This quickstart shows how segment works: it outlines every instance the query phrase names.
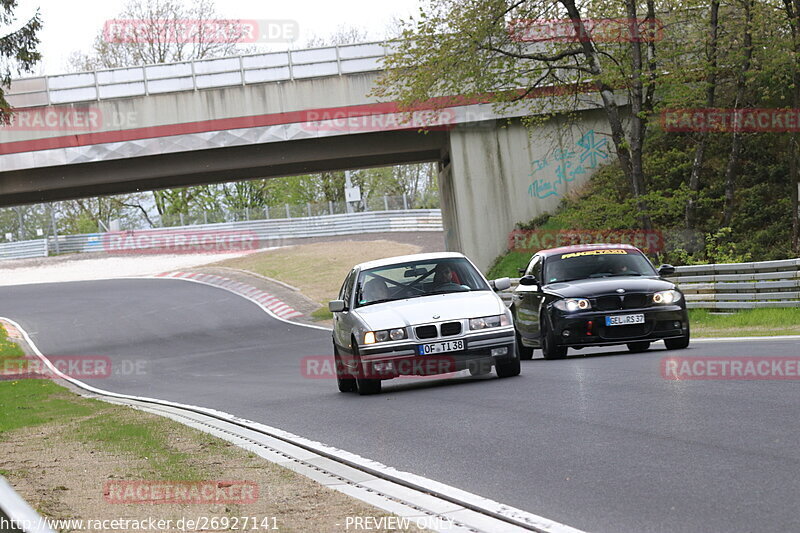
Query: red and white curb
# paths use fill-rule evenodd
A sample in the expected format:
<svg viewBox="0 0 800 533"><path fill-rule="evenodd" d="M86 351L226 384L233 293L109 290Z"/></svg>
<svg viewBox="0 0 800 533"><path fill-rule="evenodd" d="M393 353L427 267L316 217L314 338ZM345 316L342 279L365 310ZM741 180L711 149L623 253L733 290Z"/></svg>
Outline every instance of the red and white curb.
<svg viewBox="0 0 800 533"><path fill-rule="evenodd" d="M258 303L280 318L289 320L303 315L294 309L287 304L271 294L246 284L223 277L209 274L175 271L155 275L155 277L183 279L196 281L223 288L252 300Z"/></svg>

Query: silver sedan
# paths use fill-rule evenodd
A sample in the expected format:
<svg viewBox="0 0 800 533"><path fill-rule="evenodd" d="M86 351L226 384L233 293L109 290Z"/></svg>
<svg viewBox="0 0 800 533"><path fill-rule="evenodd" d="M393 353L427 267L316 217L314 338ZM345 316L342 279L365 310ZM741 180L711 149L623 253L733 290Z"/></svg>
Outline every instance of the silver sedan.
<svg viewBox="0 0 800 533"><path fill-rule="evenodd" d="M507 277L488 282L470 260L458 253L435 253L395 257L356 265L345 278L337 300L330 301L329 306L334 315L333 342L338 387L341 392L358 391L361 395L380 393L382 381L404 375L438 375L468 369L472 375L488 374L493 365L499 377L511 377L520 374L520 365L511 314L495 291L507 289L511 284Z"/></svg>

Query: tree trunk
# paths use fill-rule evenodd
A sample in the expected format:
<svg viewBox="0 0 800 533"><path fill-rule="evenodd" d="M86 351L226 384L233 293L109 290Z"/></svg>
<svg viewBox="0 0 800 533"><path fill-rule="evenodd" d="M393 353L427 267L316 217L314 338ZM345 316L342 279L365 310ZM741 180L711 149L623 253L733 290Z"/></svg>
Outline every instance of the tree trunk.
<svg viewBox="0 0 800 533"><path fill-rule="evenodd" d="M739 167L739 162L743 137L739 127L734 127L730 151L725 173L725 206L723 220L723 226L730 226L733 214L735 194L735 185ZM734 108L739 109L744 100L748 72L750 68L753 49L752 34L753 0L742 0L745 11L744 46L744 57L737 80Z"/></svg>
<svg viewBox="0 0 800 533"><path fill-rule="evenodd" d="M696 203L699 195L700 183L699 176L703 165L708 132L702 130L696 148L689 180L690 193L687 202L685 217L686 226L690 229L695 227L696 221ZM706 81L707 85L706 92L706 108L713 108L715 104L717 59L718 37L718 19L720 0L712 0L710 8L710 39L708 52L709 70Z"/></svg>
<svg viewBox="0 0 800 533"><path fill-rule="evenodd" d="M644 129L644 120L638 112L642 110L643 96L640 76L634 76L634 84L639 84L639 97L632 97L632 124L630 142L626 136L613 88L602 80L603 72L597 51L591 39L581 39L581 46L591 72L598 80L597 84L611 131L611 135L623 173L629 182L633 196L637 201L640 212L640 223L644 229L649 229L651 224L646 205L640 197L646 192L641 153ZM588 35L579 10L574 0L560 0L568 14L579 35ZM638 62L640 74L642 65L641 44L638 39L632 39L634 48L634 61ZM629 9L636 13L635 0L626 0Z"/></svg>

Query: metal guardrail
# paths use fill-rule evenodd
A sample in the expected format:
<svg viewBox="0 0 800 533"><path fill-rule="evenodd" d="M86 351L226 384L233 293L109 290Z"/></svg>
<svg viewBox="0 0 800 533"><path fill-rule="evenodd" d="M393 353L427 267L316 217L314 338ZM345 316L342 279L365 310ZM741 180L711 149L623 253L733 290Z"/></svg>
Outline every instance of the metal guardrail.
<svg viewBox="0 0 800 533"><path fill-rule="evenodd" d="M36 513L14 490L4 478L0 477L0 531L18 533L54 533L45 520Z"/></svg>
<svg viewBox="0 0 800 533"><path fill-rule="evenodd" d="M676 274L669 278L677 284L685 294L688 307L693 308L720 309L736 309L788 307L800 307L800 258L775 261L684 266L676 268Z"/></svg>
<svg viewBox="0 0 800 533"><path fill-rule="evenodd" d="M800 307L800 259L757 262L682 266L676 267L676 274L666 279L676 283L685 295L688 308L730 310L760 308ZM520 278L512 278L512 287L506 291L501 292L500 296L508 306L511 302L511 293L518 284Z"/></svg>
<svg viewBox="0 0 800 533"><path fill-rule="evenodd" d="M0 260L5 259L14 259L27 258L44 257L48 255L48 244L46 239L39 239L35 240L21 241L4 243L0 243Z"/></svg>
<svg viewBox="0 0 800 533"><path fill-rule="evenodd" d="M232 243L257 240L259 247L279 246L286 239L389 232L422 231L442 231L441 209L424 210L382 211L285 219L270 219L224 223L182 226L120 232L68 235L61 235L57 238L50 236L48 246L53 253L70 253L120 251L115 244L120 236L125 239L126 250L153 248L163 246L165 234L171 236L173 244L176 236L182 236L189 240L213 234L224 235L226 242Z"/></svg>
<svg viewBox="0 0 800 533"><path fill-rule="evenodd" d="M108 99L235 86L376 71L381 69L381 59L391 52L391 42L372 42L357 44L245 55L181 62L98 70L87 72L28 78L13 80L5 96L12 107L21 108L93 101Z"/></svg>

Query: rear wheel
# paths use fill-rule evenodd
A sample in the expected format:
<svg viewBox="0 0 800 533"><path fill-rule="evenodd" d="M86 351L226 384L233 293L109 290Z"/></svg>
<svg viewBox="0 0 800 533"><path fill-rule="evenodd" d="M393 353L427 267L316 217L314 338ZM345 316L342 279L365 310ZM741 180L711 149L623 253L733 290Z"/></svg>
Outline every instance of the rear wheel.
<svg viewBox="0 0 800 533"><path fill-rule="evenodd" d="M340 392L352 392L356 390L356 380L348 373L346 371L341 360L337 347L334 344L334 356L337 385Z"/></svg>
<svg viewBox="0 0 800 533"><path fill-rule="evenodd" d="M382 387L380 379L369 379L365 377L368 374L367 369L363 362L362 362L358 352L358 346L354 338L352 341L353 345L353 352L354 358L357 362L357 376L355 379L357 391L359 395L368 395L377 394L381 392Z"/></svg>
<svg viewBox="0 0 800 533"><path fill-rule="evenodd" d="M533 358L534 348L523 346L521 336L519 332L515 330L516 342L517 348L519 352L519 358L522 360L529 360Z"/></svg>
<svg viewBox="0 0 800 533"><path fill-rule="evenodd" d="M541 335L541 344L543 356L546 360L561 359L567 356L567 347L556 345L554 336L548 325L547 320L543 319L541 323L540 333Z"/></svg>
<svg viewBox="0 0 800 533"><path fill-rule="evenodd" d="M627 343L627 346L630 352L637 353L646 351L650 346L652 342L646 341L637 342Z"/></svg>

